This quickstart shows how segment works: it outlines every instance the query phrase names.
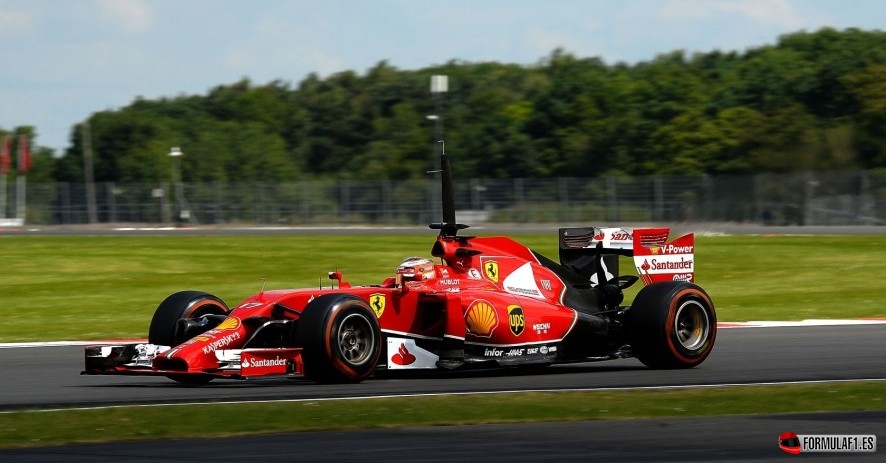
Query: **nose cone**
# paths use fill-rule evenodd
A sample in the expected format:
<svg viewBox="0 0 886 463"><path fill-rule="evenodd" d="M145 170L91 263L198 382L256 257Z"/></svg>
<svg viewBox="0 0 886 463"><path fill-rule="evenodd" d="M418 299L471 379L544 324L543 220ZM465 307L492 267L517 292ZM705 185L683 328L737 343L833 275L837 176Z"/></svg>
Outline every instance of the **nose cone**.
<svg viewBox="0 0 886 463"><path fill-rule="evenodd" d="M154 369L169 371L178 371L203 372L207 370L218 368L219 364L215 354L217 350L241 348L246 339L246 328L238 317L228 317L215 328L192 338L160 355L154 360L153 365Z"/></svg>

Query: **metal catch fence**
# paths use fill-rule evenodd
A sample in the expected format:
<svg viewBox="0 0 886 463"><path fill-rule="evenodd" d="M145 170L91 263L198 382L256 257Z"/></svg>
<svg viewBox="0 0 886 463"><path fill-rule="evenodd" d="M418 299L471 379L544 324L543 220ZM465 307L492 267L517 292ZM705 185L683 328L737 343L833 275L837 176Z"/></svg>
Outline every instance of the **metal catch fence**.
<svg viewBox="0 0 886 463"><path fill-rule="evenodd" d="M477 179L456 182L456 205L460 221L471 223L493 222L504 223L729 222L781 225L881 225L886 223L886 172L854 171L734 176L664 176L495 180ZM432 179L417 181L361 180L313 180L278 183L219 183L143 184L95 183L93 195L88 195L86 185L81 183L28 183L25 223L51 225L99 223L166 224L180 222L215 224L299 225L324 224L420 225L440 220L439 184ZM0 219L15 217L15 188L9 187L6 210L0 211Z"/></svg>

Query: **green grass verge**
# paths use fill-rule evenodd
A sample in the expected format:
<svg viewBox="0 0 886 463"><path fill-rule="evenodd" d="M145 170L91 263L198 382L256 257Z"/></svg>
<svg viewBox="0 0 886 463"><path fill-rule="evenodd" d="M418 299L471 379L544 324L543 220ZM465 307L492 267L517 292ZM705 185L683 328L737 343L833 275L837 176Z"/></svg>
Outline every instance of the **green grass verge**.
<svg viewBox="0 0 886 463"><path fill-rule="evenodd" d="M402 258L411 255L428 256L435 236L430 233L409 235L325 236L0 236L0 342L71 339L75 340L144 337L155 307L170 293L186 289L208 290L233 305L259 290L262 278L268 278L266 288L293 288L329 285L325 272L338 268L352 284L374 284L391 274ZM697 237L697 282L712 295L721 321L773 320L780 319L886 317L879 282L886 280L886 236L732 236L728 237ZM555 259L557 255L557 236L519 233L514 238ZM623 273L631 273L631 262L623 259Z"/></svg>
<svg viewBox="0 0 886 463"><path fill-rule="evenodd" d="M21 411L0 414L0 447L41 446L63 443L201 437L219 437L249 434L475 424L703 416L828 411L865 411L886 409L886 390L881 382L844 383L783 386L751 386L702 389L486 394L480 395L391 398L363 400L343 400L175 406L127 407L103 409L48 411Z"/></svg>

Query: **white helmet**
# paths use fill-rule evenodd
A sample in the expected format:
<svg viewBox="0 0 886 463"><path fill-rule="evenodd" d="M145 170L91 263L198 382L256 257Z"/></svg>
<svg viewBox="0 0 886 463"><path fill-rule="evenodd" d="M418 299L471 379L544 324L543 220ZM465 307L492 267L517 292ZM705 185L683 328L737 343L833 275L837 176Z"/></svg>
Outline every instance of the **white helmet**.
<svg viewBox="0 0 886 463"><path fill-rule="evenodd" d="M405 281L418 281L432 278L436 275L433 262L429 259L420 257L408 257L401 263L397 270L398 277Z"/></svg>

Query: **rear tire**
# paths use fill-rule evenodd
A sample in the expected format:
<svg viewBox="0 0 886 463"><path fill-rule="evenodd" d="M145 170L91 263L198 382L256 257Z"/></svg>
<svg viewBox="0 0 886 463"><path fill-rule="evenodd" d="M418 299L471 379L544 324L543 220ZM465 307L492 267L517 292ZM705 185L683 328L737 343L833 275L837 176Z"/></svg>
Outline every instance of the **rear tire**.
<svg viewBox="0 0 886 463"><path fill-rule="evenodd" d="M635 356L644 364L652 368L691 368L697 366L707 358L714 346L717 328L716 312L709 296L703 289L694 284L686 282L666 282L652 284L641 289L627 313L626 320L628 339Z"/></svg>
<svg viewBox="0 0 886 463"><path fill-rule="evenodd" d="M347 294L327 294L319 297L310 302L304 309L298 323L297 338L303 349L302 356L306 377L318 382L333 383L354 383L362 381L373 372L379 361L382 345L382 338L377 317L366 301L358 297Z"/></svg>
<svg viewBox="0 0 886 463"><path fill-rule="evenodd" d="M168 296L157 308L152 319L149 329L148 341L152 344L168 346L176 346L187 340L184 335L178 332L177 328L179 319L197 319L205 315L226 315L230 310L224 302L216 296L200 291L181 291ZM167 375L168 378L180 383L188 385L197 385L206 384L214 378L207 375L190 375Z"/></svg>

